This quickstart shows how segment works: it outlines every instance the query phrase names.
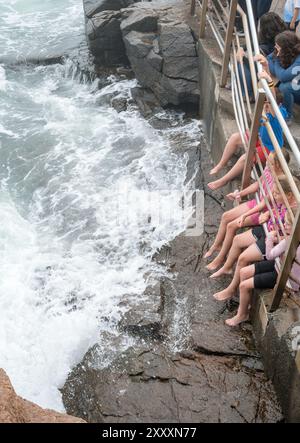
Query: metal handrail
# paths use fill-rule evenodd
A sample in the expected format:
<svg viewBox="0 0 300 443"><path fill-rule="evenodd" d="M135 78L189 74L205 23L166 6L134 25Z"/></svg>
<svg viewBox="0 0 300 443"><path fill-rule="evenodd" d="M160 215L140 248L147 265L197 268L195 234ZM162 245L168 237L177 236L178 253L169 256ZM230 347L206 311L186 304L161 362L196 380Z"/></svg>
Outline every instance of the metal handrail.
<svg viewBox="0 0 300 443"><path fill-rule="evenodd" d="M229 70L231 75L233 106L237 124L247 153L243 178L243 188L248 185L255 155L255 148L258 132L259 122L263 114L264 99L267 97L280 124L284 135L299 166L300 164L300 153L297 145L289 129L266 79L260 79L260 89L258 89L256 72L261 73L263 69L261 64L253 58L260 53L256 28L252 7L251 0L246 0L247 12L243 11L239 6L236 0L231 0L230 12L226 34L224 38L220 30L223 26L223 20L219 21L222 26L218 27L208 12L208 0L203 0L201 5L202 11L200 34L200 38L204 36L206 20L209 24L223 56L223 64L221 76L221 86L225 86ZM300 209L294 219L293 234L290 238L287 252L281 270L276 287L273 293L273 299L270 310L278 309L288 278L295 255L295 247L300 241ZM253 113L250 105L243 63L241 61L242 81L239 76L235 44L238 49L240 45L239 36L235 33L236 44L234 40L234 24L237 12L241 17L245 33L246 46L248 55L250 72L254 95L256 99L256 106ZM283 170L298 204L300 200L300 193L294 181L293 177L281 151L279 144L272 127L267 118L265 126ZM269 200L274 204L274 200L270 187L266 186L268 195L264 192L261 179L254 167L252 171L259 184L267 206L270 210ZM248 141L245 140L245 131L248 127L248 116L252 123ZM279 183L279 188L289 212L291 213L291 209ZM241 81L244 85L248 115L246 111L242 93ZM223 10L223 6L220 0L211 0ZM262 164L258 158L257 163L262 173ZM277 226L273 212L271 216L275 227ZM278 179L274 176L274 181L278 184ZM284 224L279 223L281 230ZM230 53L232 58L230 63ZM214 9L216 14L216 5Z"/></svg>
<svg viewBox="0 0 300 443"><path fill-rule="evenodd" d="M261 82L264 90L274 110L282 128L285 135L299 165L300 165L300 154L299 149L281 112L273 95L268 85L267 81L263 79ZM257 34L252 7L251 0L246 0L247 7L248 13L248 18L251 30L251 35L255 54L260 56L260 52ZM263 68L259 62L256 62L257 66L258 72L262 72Z"/></svg>

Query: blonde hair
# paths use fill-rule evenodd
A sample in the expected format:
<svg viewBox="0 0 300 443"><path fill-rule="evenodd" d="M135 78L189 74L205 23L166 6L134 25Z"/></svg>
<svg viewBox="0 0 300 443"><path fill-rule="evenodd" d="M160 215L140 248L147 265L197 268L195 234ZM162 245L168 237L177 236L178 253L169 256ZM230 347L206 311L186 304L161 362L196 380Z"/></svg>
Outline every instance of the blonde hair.
<svg viewBox="0 0 300 443"><path fill-rule="evenodd" d="M287 211L285 215L285 220L291 225L293 225L295 216L296 214L296 210L295 208L291 208L292 213L291 215L290 211ZM293 213L293 217L292 219L292 215Z"/></svg>
<svg viewBox="0 0 300 443"><path fill-rule="evenodd" d="M282 166L278 156L276 152L277 151L272 152L274 159L275 166L278 170L280 168L282 171ZM285 160L288 165L290 161L290 154L288 150L284 147L281 150L282 153Z"/></svg>
<svg viewBox="0 0 300 443"><path fill-rule="evenodd" d="M289 181L285 175L282 175L278 177L279 182L281 186L281 187L285 194L290 194L291 192L294 196L294 194L290 185ZM297 177L293 177L293 180L298 190L300 191L300 182Z"/></svg>

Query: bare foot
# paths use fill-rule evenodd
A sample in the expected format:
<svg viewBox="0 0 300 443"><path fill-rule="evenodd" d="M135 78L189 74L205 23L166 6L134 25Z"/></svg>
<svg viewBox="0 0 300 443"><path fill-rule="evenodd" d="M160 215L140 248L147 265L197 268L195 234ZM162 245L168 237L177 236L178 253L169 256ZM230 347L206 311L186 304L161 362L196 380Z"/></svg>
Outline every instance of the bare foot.
<svg viewBox="0 0 300 443"><path fill-rule="evenodd" d="M219 246L215 246L213 245L207 252L204 256L205 259L210 258L212 256L214 252L219 251L220 251L221 248Z"/></svg>
<svg viewBox="0 0 300 443"><path fill-rule="evenodd" d="M219 259L218 258L217 256L211 263L206 266L207 270L212 271L216 271L219 267L223 265L224 261Z"/></svg>
<svg viewBox="0 0 300 443"><path fill-rule="evenodd" d="M214 262L211 263L206 266L206 269L211 272L217 270L219 266L215 265L214 266Z"/></svg>
<svg viewBox="0 0 300 443"><path fill-rule="evenodd" d="M213 168L210 172L210 175L214 175L218 174L218 173L222 168L222 166L217 165L217 166Z"/></svg>
<svg viewBox="0 0 300 443"><path fill-rule="evenodd" d="M213 279L220 277L224 275L232 275L233 273L233 269L226 269L224 266L216 272L209 277Z"/></svg>
<svg viewBox="0 0 300 443"><path fill-rule="evenodd" d="M220 180L222 179L218 180L217 180L213 182L208 183L207 187L208 186L211 190L216 190L222 187L223 186L224 186L223 182Z"/></svg>
<svg viewBox="0 0 300 443"><path fill-rule="evenodd" d="M235 201L235 195L233 192L226 195L226 197L227 199L231 201Z"/></svg>
<svg viewBox="0 0 300 443"><path fill-rule="evenodd" d="M224 289L224 290L214 294L213 296L216 300L221 301L226 301L234 297L234 293L228 288Z"/></svg>
<svg viewBox="0 0 300 443"><path fill-rule="evenodd" d="M249 320L249 316L248 314L244 316L237 315L234 317L225 321L226 324L231 327L235 327L239 325L244 322Z"/></svg>

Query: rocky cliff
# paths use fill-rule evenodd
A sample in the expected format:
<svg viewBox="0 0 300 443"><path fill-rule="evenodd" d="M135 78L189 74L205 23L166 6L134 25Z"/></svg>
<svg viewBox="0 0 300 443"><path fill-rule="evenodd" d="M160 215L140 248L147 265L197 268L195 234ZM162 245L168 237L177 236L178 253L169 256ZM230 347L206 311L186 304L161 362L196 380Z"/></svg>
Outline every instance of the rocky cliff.
<svg viewBox="0 0 300 443"><path fill-rule="evenodd" d="M191 27L184 21L183 10L183 0L164 0L149 2L134 3L133 0L84 0L87 36L90 48L95 58L96 64L109 67L113 66L130 65L141 86L148 88L153 92L162 106L188 103L197 105L199 100L198 81L198 61L194 36Z"/></svg>
<svg viewBox="0 0 300 443"><path fill-rule="evenodd" d="M45 410L36 405L35 404L23 399L16 394L9 379L4 370L0 369L0 423L84 423L84 420L64 414L59 413L51 410Z"/></svg>

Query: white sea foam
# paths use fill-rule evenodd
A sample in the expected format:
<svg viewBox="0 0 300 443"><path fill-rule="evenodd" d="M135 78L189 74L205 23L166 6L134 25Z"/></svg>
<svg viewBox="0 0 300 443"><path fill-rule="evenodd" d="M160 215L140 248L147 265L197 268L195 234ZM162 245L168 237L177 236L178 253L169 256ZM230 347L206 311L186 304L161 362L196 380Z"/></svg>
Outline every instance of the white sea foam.
<svg viewBox="0 0 300 443"><path fill-rule="evenodd" d="M6 89L7 85L7 83L5 70L0 64L0 91L4 91Z"/></svg>
<svg viewBox="0 0 300 443"><path fill-rule="evenodd" d="M109 106L109 95L128 97L135 81L118 82L113 77L107 87L98 91L95 84L80 83L71 75L68 66L54 65L5 70L9 87L0 95L1 131L6 134L1 145L0 182L0 364L10 376L18 394L45 407L62 410L61 398L58 389L64 382L68 373L80 360L89 347L98 341L103 350L103 364L108 364L110 357L105 354L107 343L99 337L104 330L114 333L117 322L125 307L119 304L130 294L140 297L147 283L144 278L145 274L164 272L151 261L152 253L184 228L181 208L171 192L184 190L187 157L172 154L169 140L173 130L162 133L153 129L133 108L119 114ZM23 0L26 13L21 12L22 1L8 1L11 8L4 16L18 10L29 27L29 5ZM161 217L156 219L147 200L150 195L160 201ZM186 129L186 139L200 136L196 121ZM123 336L121 343L124 349L133 342ZM79 8L75 0L65 0L67 6ZM50 3L46 2L45 11L47 16ZM44 27L47 33L48 22L45 18ZM34 20L32 26L40 29ZM169 118L165 112L161 118Z"/></svg>

